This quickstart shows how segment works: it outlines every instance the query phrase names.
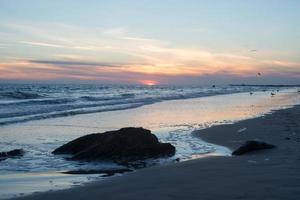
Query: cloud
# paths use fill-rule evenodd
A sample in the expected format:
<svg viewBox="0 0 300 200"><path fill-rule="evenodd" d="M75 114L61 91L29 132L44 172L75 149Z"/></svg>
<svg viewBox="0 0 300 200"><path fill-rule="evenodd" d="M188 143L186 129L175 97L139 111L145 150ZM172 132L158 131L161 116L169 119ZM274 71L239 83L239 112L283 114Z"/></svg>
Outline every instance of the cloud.
<svg viewBox="0 0 300 200"><path fill-rule="evenodd" d="M97 50L97 47L95 46L90 46L92 45L86 46L76 46L65 44L56 44L44 42L30 41L23 41L19 42L21 43L34 46L46 47L61 48L66 49L83 50Z"/></svg>
<svg viewBox="0 0 300 200"><path fill-rule="evenodd" d="M117 28L112 28L104 30L103 33L111 36L118 36L116 37L124 35L128 33L128 30L126 28L122 27L115 27Z"/></svg>
<svg viewBox="0 0 300 200"><path fill-rule="evenodd" d="M57 60L29 60L29 62L39 64L55 65L64 66L96 66L115 67L118 65L116 64L109 63L97 62L85 62L75 61Z"/></svg>
<svg viewBox="0 0 300 200"><path fill-rule="evenodd" d="M36 42L24 41L19 42L21 43L35 46L51 47L59 48L63 48L63 46L61 45L53 44L42 42Z"/></svg>

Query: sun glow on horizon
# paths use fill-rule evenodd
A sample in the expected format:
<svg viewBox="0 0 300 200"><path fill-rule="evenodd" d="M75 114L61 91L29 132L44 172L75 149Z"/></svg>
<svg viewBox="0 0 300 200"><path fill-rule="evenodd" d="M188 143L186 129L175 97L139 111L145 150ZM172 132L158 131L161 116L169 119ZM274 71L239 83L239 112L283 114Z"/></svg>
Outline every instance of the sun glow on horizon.
<svg viewBox="0 0 300 200"><path fill-rule="evenodd" d="M158 81L150 80L141 80L140 83L147 86L154 86L159 84L159 82Z"/></svg>

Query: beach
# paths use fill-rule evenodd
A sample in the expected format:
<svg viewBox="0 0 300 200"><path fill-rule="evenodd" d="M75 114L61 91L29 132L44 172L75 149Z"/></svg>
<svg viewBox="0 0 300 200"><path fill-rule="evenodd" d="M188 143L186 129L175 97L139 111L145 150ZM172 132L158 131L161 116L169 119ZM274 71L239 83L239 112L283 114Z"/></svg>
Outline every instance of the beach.
<svg viewBox="0 0 300 200"><path fill-rule="evenodd" d="M300 0L237 1L217 0L162 1L158 0L96 1L71 0L57 1L50 0L38 1L0 0L0 200L200 200L300 200L300 26Z"/></svg>
<svg viewBox="0 0 300 200"><path fill-rule="evenodd" d="M299 158L300 144L299 120L300 114L300 105L295 107L279 110L257 118L245 120L236 123L216 126L209 128L193 132L192 134L207 142L224 146L234 150L245 141L250 140L261 140L277 146L277 148L268 150L263 150L240 156L210 156L178 163L152 167L139 170L120 176L112 177L104 181L94 182L85 185L64 190L39 193L17 199L31 200L38 199L52 200L57 199L169 199L299 199L300 193L300 162Z"/></svg>
<svg viewBox="0 0 300 200"><path fill-rule="evenodd" d="M273 200L300 199L300 138L299 127L300 105L300 20L300 0L237 1L217 0L162 1L158 0L96 1L71 0L57 1L49 0L39 1L0 0L0 200L61 200L97 200L137 200L144 199L179 200L202 199L206 200L259 199Z"/></svg>

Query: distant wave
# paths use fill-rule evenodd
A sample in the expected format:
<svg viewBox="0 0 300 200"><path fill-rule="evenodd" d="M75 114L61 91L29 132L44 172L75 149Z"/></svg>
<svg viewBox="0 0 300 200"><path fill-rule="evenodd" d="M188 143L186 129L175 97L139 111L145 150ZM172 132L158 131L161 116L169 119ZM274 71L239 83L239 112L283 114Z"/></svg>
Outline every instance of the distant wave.
<svg viewBox="0 0 300 200"><path fill-rule="evenodd" d="M4 97L10 99L32 99L43 98L44 96L34 93L24 92L18 91L14 91L12 92L0 92L0 97Z"/></svg>
<svg viewBox="0 0 300 200"><path fill-rule="evenodd" d="M0 109L3 105L3 107L12 106L20 106L33 105L37 105L60 104L71 103L77 100L75 99L67 98L63 98L47 99L43 98L45 99L32 99L21 101L14 101L4 102L0 103Z"/></svg>
<svg viewBox="0 0 300 200"><path fill-rule="evenodd" d="M130 98L135 96L135 94L133 93L125 93L121 94L122 97L126 97Z"/></svg>
<svg viewBox="0 0 300 200"><path fill-rule="evenodd" d="M7 120L3 121L0 121L0 125L6 125L16 123L24 122L28 121L45 119L49 118L62 117L77 115L81 114L85 114L110 111L122 110L139 107L146 104L141 103L137 103L131 104L133 103L129 104L123 104L115 106L98 108L98 107L90 109L79 109L63 111L46 113L42 114L32 114L28 116L23 116L23 115L12 117Z"/></svg>

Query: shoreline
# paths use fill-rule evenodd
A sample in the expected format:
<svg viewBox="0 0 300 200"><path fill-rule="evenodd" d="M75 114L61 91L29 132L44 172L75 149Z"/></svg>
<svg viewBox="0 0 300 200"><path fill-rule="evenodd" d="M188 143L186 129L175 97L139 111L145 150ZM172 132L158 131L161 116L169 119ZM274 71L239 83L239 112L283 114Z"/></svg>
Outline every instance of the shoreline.
<svg viewBox="0 0 300 200"><path fill-rule="evenodd" d="M259 139L277 146L277 148L269 150L265 150L241 156L224 157L220 156L202 158L163 166L157 166L144 169L118 177L112 177L102 182L95 182L65 190L45 192L15 199L33 200L36 199L43 199L47 200L58 199L96 199L101 196L104 199L177 199L221 199L298 199L300 196L300 160L298 154L300 151L300 144L299 122L295 121L300 118L300 105L289 108L275 111L262 117L244 120L233 124L215 126L210 128L197 131L192 134L199 136L202 140L234 149L246 140Z"/></svg>

